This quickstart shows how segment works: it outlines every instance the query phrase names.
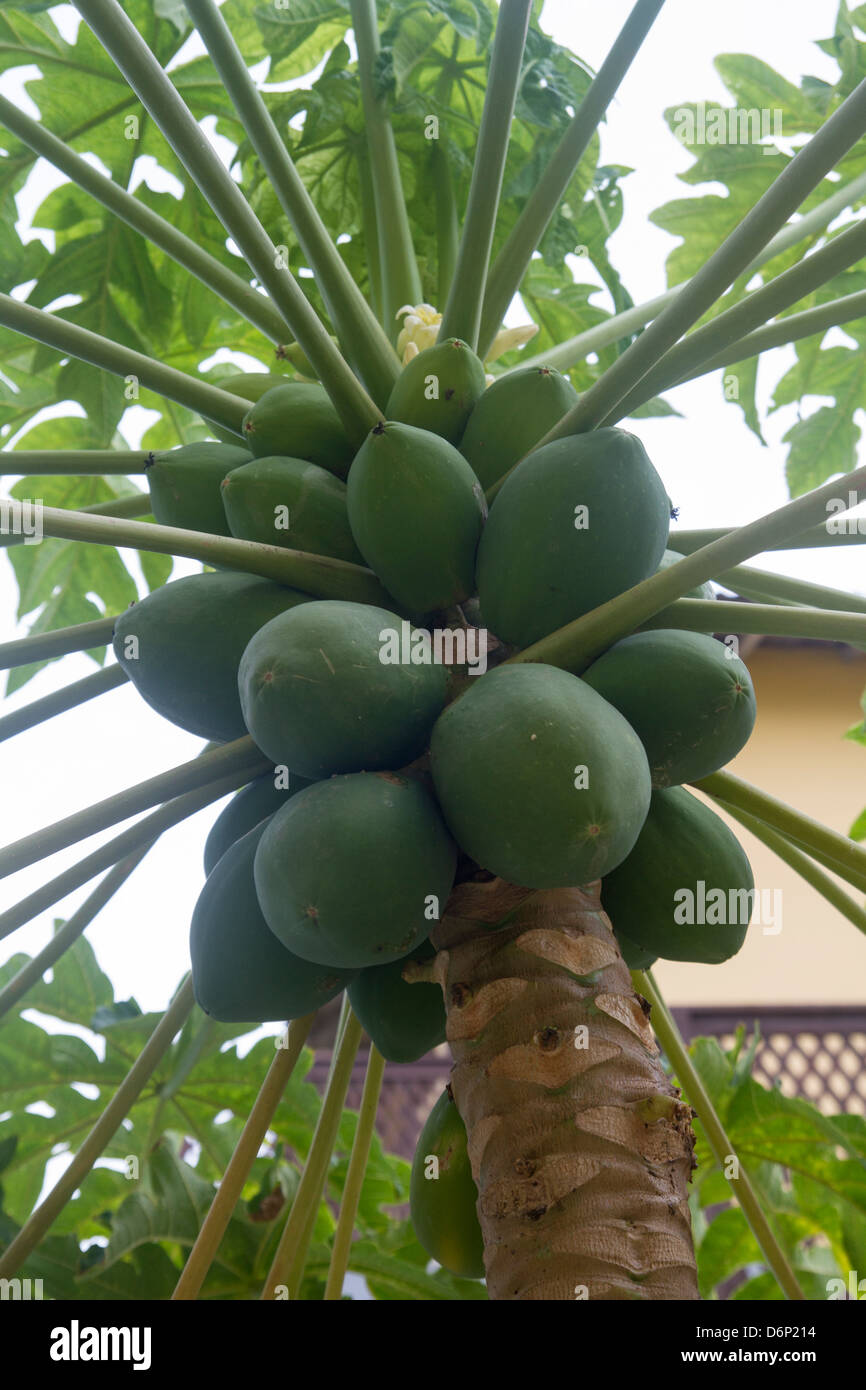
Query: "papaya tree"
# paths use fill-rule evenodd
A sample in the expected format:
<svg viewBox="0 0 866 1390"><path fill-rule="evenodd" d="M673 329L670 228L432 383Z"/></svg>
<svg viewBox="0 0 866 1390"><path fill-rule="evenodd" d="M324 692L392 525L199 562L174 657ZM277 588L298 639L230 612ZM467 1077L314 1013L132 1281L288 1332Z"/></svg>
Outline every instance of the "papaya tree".
<svg viewBox="0 0 866 1390"><path fill-rule="evenodd" d="M667 294L636 306L607 254L627 171L599 166L598 127L664 2L637 0L597 74L543 34L536 0L441 0L423 7L340 0L259 6L244 0L75 0L78 31L66 38L41 2L0 12L1 62L40 67L32 88L42 121L0 98L8 161L0 189L8 207L40 156L65 175L37 216L56 236L54 251L7 233L0 313L6 472L22 476L3 503L3 532L33 630L0 648L12 692L45 661L112 645L117 661L2 720L4 738L129 681L151 708L208 743L199 756L28 835L0 850L3 876L145 813L0 916L3 937L104 873L87 902L0 992L4 1014L64 955L164 831L236 791L208 837L205 882L190 927L191 970L61 1178L4 1246L0 1277L27 1266L185 1026L288 1023L172 1296L194 1299L202 1288L319 1007L342 998L331 1073L304 1167L262 1282L262 1298L298 1297L362 1029L373 1041L323 1296L339 1299L352 1248L384 1064L417 1058L447 1037L454 1068L422 1134L412 1178L413 1222L422 1245L458 1280L482 1277L493 1300L696 1300L699 1296L689 1196L697 1120L783 1296L804 1297L787 1252L678 1032L650 971L656 958L723 962L742 946L755 896L751 865L710 800L764 841L862 931L866 850L723 769L750 737L756 701L734 634L752 632L864 644L866 599L748 566L763 551L862 543L838 518L866 496L866 470L855 465L858 352L820 344L832 327L863 333L862 220L834 225L865 199L866 83L847 59L835 88L809 79L782 94L798 150L762 158L760 186L726 162L733 197L711 253L686 214ZM628 419L673 411L662 392L724 367L751 428L761 430L753 386L760 353L793 342L799 357L778 398L835 397L791 432L791 502L740 527L707 533L670 528L676 509ZM579 246L610 294L614 312L598 309L570 268ZM180 198L134 180L139 159L152 157L182 191ZM841 58L859 49L863 13L841 9L837 39ZM131 401L155 414L135 449L122 432ZM725 77L737 97L755 89L757 65L729 63ZM115 548L138 550L149 593L141 599ZM207 362L222 346L260 363L254 374ZM230 171L200 123L208 117L236 151ZM714 897L717 914L681 915L699 885ZM84 414L33 422L44 406L72 400ZM533 325L510 329L504 321L517 295ZM194 1037L178 1066L187 1075L206 1043ZM204 568L168 583L174 556ZM710 150L699 157L697 179L719 175ZM717 599L713 581L750 603ZM201 56L181 53L194 30Z"/></svg>

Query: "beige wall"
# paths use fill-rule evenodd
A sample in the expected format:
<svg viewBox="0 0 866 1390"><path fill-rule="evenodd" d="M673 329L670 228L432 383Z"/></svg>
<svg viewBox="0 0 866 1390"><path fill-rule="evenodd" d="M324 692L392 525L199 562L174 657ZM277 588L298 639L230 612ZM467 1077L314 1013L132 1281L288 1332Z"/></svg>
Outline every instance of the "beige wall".
<svg viewBox="0 0 866 1390"><path fill-rule="evenodd" d="M728 769L845 835L866 802L866 749L842 736L860 715L859 701L866 681L866 656L826 645L784 647L761 644L744 656L754 679L758 712L754 734ZM750 857L757 889L781 889L782 929L778 935L763 934L761 923L752 921L744 947L729 963L711 966L659 961L653 970L669 1004L862 1004L866 998L866 937L743 828L728 820Z"/></svg>

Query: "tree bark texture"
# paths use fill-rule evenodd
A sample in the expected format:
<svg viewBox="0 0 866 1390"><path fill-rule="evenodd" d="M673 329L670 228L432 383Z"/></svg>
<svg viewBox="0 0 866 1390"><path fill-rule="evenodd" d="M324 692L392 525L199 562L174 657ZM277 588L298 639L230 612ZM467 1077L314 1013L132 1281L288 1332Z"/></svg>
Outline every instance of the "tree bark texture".
<svg viewBox="0 0 866 1390"><path fill-rule="evenodd" d="M692 1111L665 1076L649 1020L649 1005L635 991L599 897L600 885L533 892L497 879L459 883L432 938L438 950L434 968L445 997L448 1039L454 1060L450 1086L466 1130L484 1240L488 1291L494 1300L693 1300L699 1297L687 1194L693 1163Z"/></svg>

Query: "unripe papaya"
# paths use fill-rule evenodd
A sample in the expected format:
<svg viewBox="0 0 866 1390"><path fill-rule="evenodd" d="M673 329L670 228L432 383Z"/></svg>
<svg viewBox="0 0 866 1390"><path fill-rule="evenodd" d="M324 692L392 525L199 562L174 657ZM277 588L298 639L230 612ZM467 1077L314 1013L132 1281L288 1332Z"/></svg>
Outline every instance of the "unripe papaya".
<svg viewBox="0 0 866 1390"><path fill-rule="evenodd" d="M619 429L606 428L557 440L528 455L511 474L494 499L478 551L477 572L478 593L486 622L503 642L526 647L653 574L661 561L669 529L669 498L639 439Z"/></svg>
<svg viewBox="0 0 866 1390"><path fill-rule="evenodd" d="M359 550L389 592L412 613L420 615L456 604L473 593L475 555L486 512L482 489L465 459L450 443L436 435L410 425L382 421L373 428L355 458L348 481L348 517Z"/></svg>
<svg viewBox="0 0 866 1390"><path fill-rule="evenodd" d="M388 632L401 632L401 619L385 609L337 600L314 600L262 626L242 655L238 673L238 689L247 729L266 755L309 778L403 766L421 753L446 699L448 675L444 665L414 665L383 662L383 643Z"/></svg>
<svg viewBox="0 0 866 1390"><path fill-rule="evenodd" d="M479 399L470 416L459 447L484 488L488 489L529 452L578 401L578 395L568 379L552 366L522 368L507 373L493 382Z"/></svg>
<svg viewBox="0 0 866 1390"><path fill-rule="evenodd" d="M226 536L231 535L222 502L221 484L228 472L242 464L249 462L252 456L242 445L207 443L188 444L177 449L152 454L152 462L146 463L146 474L154 519L161 524Z"/></svg>
<svg viewBox="0 0 866 1390"><path fill-rule="evenodd" d="M288 787L277 786L275 773L266 773L236 793L217 818L210 830L204 848L204 874L209 875L219 860L232 844L279 809L285 803L286 799L310 784L310 780L293 773L288 774Z"/></svg>
<svg viewBox="0 0 866 1390"><path fill-rule="evenodd" d="M410 1216L417 1238L429 1255L454 1276L472 1279L484 1279L483 1238L477 1212L478 1195L469 1160L465 1127L454 1102L446 1089L435 1104L423 1128L415 1151L410 1180Z"/></svg>
<svg viewBox="0 0 866 1390"><path fill-rule="evenodd" d="M431 770L444 817L458 844L483 868L514 883L536 889L584 885L613 869L633 848L650 803L650 774L640 740L622 716L580 679L560 669L539 663L501 666L480 679L446 709L435 725L431 741Z"/></svg>
<svg viewBox="0 0 866 1390"><path fill-rule="evenodd" d="M300 458L319 465L340 478L345 478L355 451L344 430L338 414L321 384L293 381L266 391L247 413L243 421L243 434L249 448L256 457L285 457Z"/></svg>
<svg viewBox="0 0 866 1390"><path fill-rule="evenodd" d="M439 984L424 981L409 983L403 978L403 970L408 966L432 960L437 953L429 939L407 956L385 965L363 969L353 980L348 992L352 1008L369 1037L386 1060L398 1063L417 1061L446 1040L446 1018L442 990Z"/></svg>
<svg viewBox="0 0 866 1390"><path fill-rule="evenodd" d="M404 367L393 388L385 410L386 418L432 432L455 444L459 442L474 406L485 391L486 377L483 363L466 343L457 338L448 338L422 351Z"/></svg>
<svg viewBox="0 0 866 1390"><path fill-rule="evenodd" d="M296 1019L319 1008L343 989L353 979L353 973L310 963L293 956L269 930L257 902L253 874L254 856L267 824L263 822L249 831L227 849L207 879L193 911L190 938L193 988L198 1005L216 1021L260 1023Z"/></svg>
<svg viewBox="0 0 866 1390"><path fill-rule="evenodd" d="M654 789L696 781L724 766L743 748L752 731L756 715L754 690L747 667L726 645L705 634L675 629L658 629L635 633L616 643L583 673L583 680L622 713L642 741L650 767Z"/></svg>
<svg viewBox="0 0 866 1390"><path fill-rule="evenodd" d="M743 945L753 905L754 885L750 862L736 837L718 815L684 788L675 787L653 792L650 810L632 853L602 881L600 898L617 934L623 933L629 940L662 959L717 964L732 957Z"/></svg>
<svg viewBox="0 0 866 1390"><path fill-rule="evenodd" d="M204 738L227 741L242 737L246 732L238 694L237 669L245 648L256 631L277 614L309 600L309 596L260 578L228 571L191 575L162 586L121 614L115 623L113 643L117 659L144 700L163 717Z"/></svg>
<svg viewBox="0 0 866 1390"><path fill-rule="evenodd" d="M231 471L222 482L222 499L231 534L240 538L328 556L360 565L365 563L354 542L348 520L345 484L325 469L301 459L278 457L266 457L253 460Z"/></svg>
<svg viewBox="0 0 866 1390"><path fill-rule="evenodd" d="M277 386L286 384L290 379L285 374L262 371L254 373L233 373L222 378L217 384L220 389L228 391L252 403L258 400L264 392ZM217 439L226 444L236 445L241 443L243 438L242 433L231 431L204 416Z"/></svg>
<svg viewBox="0 0 866 1390"><path fill-rule="evenodd" d="M432 798L420 784L392 773L364 773L330 778L306 788L282 807L268 823L255 856L255 881L259 902L270 929L288 949L306 959L342 969L358 969L400 959L416 948L427 936L444 908L456 872L456 851Z"/></svg>
<svg viewBox="0 0 866 1390"><path fill-rule="evenodd" d="M687 591L682 597L704 600L715 600L715 593L710 582L705 582ZM658 567L659 571L665 569L686 557L670 549L665 549Z"/></svg>

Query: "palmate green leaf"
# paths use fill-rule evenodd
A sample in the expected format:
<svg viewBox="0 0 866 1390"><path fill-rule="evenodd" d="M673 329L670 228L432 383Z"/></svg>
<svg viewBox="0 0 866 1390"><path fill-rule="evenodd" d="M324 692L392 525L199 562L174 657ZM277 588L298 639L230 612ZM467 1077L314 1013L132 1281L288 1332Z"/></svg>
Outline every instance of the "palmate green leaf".
<svg viewBox="0 0 866 1390"><path fill-rule="evenodd" d="M0 1028L0 1054L4 1075L4 1107L13 1113L4 1123L4 1131L17 1137L16 1151L3 1174L4 1208L14 1219L25 1220L37 1200L43 1182L45 1165L53 1152L78 1147L103 1107L74 1089L76 1083L98 1085L101 1075L99 1059L86 1041L65 1033L48 1034L38 1025L16 1017ZM25 1107L38 1104L51 1107L51 1115L28 1111Z"/></svg>
<svg viewBox="0 0 866 1390"><path fill-rule="evenodd" d="M52 1017L69 1023L90 1024L99 1008L114 1003L114 992L110 979L100 968L92 948L85 938L81 938L76 949L65 953L53 967L51 981L40 980L28 993L28 1008L45 1009ZM63 924L62 919L55 919L54 926L56 932Z"/></svg>
<svg viewBox="0 0 866 1390"><path fill-rule="evenodd" d="M341 40L351 23L348 5L344 0L293 0L289 6L259 4L254 12L264 45L271 58L267 81L277 83L301 77L310 72L336 43Z"/></svg>
<svg viewBox="0 0 866 1390"><path fill-rule="evenodd" d="M7 447L9 439L21 429L41 410L57 403L56 379L59 372L59 364L56 360L38 373L31 371L32 346L18 335L0 333L0 443ZM3 377L8 377L10 385Z"/></svg>
<svg viewBox="0 0 866 1390"><path fill-rule="evenodd" d="M106 614L120 613L138 597L136 585L115 550L45 537L39 544L11 546L6 552L15 572L20 594L18 617L22 618L39 608L39 615L28 631L32 634L94 620ZM79 510L84 506L108 500L118 494L100 477L51 476L21 480L10 490L12 497L37 499L47 506ZM7 681L6 694L21 688L47 661L11 669ZM104 659L104 648L89 653L100 665ZM101 608L89 598L90 593L101 601Z"/></svg>
<svg viewBox="0 0 866 1390"><path fill-rule="evenodd" d="M708 195L669 202L651 214L651 221L683 240L668 258L668 281L673 285L689 278L732 230L789 159L772 144L754 144L755 129L747 135L749 113L780 111L783 138L799 142L817 129L852 86L852 75L866 69L866 45L858 40L844 15L840 15L846 41L833 40L826 48L839 61L844 73L835 88L805 78L798 88L760 60L742 55L721 55L715 65L737 105L729 109L706 103L704 143L693 144L699 113L695 104L668 109L665 114L672 129L696 158L692 167L680 177L692 184L713 180L727 184L727 197ZM853 414L865 401L858 352L848 353L843 361L820 350L820 336L796 344L797 366L779 383L771 409L801 400L805 394L830 395L835 401L798 420L785 437L789 449L787 473L791 496L799 495L852 465L859 433ZM725 369L721 379L726 398L741 407L747 425L764 443L755 397L757 359ZM785 312L795 312L861 288L862 274L850 270ZM759 277L763 284L799 261L812 247L829 239L822 233L805 239L763 266ZM860 143L839 164L837 171L843 182L855 178L866 168L866 152ZM747 277L742 277L705 317L704 322L738 301L746 293ZM804 201L799 211L806 212L834 190L827 178ZM724 138L734 137L734 143L711 143L720 137L710 124L714 112L724 112ZM860 341L855 324L845 330Z"/></svg>
<svg viewBox="0 0 866 1390"><path fill-rule="evenodd" d="M492 37L494 27L495 11L493 6L485 0L429 0L427 8L432 12L443 16L452 28L463 38L474 40L479 51L486 48Z"/></svg>
<svg viewBox="0 0 866 1390"><path fill-rule="evenodd" d="M49 196L34 215L34 224L56 230L58 247L29 299L40 307L71 290L82 296L82 303L64 311L63 316L134 348L161 357L160 346L171 339L175 314L195 347L203 341L211 314L226 313L217 297L197 288L197 282L77 189L67 185ZM82 23L75 45L66 45L57 34L51 54L45 60L42 79L34 79L28 88L42 111L42 120L73 147L98 154L122 186L127 184L139 155L149 154L188 185L188 177L87 28ZM125 405L122 381L75 361L55 373L59 400L69 395L86 407L96 447L108 443ZM174 70L173 79L196 113L215 113L237 138L240 128L223 86L208 59L197 59ZM196 190L187 187L183 200L153 194L143 186L138 196L167 200L172 208L170 219L222 260L237 267L240 262L225 249L225 233ZM177 50L179 37L174 27L156 18L146 0L141 0L126 10L165 63ZM32 155L10 137L6 169L10 178L32 167ZM30 350L29 370L41 372L57 368L56 354L39 344ZM51 104L61 67L78 85L55 111ZM233 314L213 345L238 342L237 316ZM88 116L79 127L70 124L70 113L83 107ZM117 89L125 93L124 115L117 112ZM129 114L139 119L138 135L126 125ZM181 283L163 277L180 272ZM20 409L14 422L20 425L26 417ZM100 107L100 93L105 92L105 113Z"/></svg>
<svg viewBox="0 0 866 1390"><path fill-rule="evenodd" d="M733 401L742 409L744 421L762 444L767 445L762 431L756 396L758 371L760 358L754 357L725 367L722 373L721 384L725 399Z"/></svg>
<svg viewBox="0 0 866 1390"><path fill-rule="evenodd" d="M382 41L387 59L391 116L425 297L435 303L437 272L435 208L429 195L429 178L421 176L430 159L430 141L424 137L426 117L437 116L451 167L458 212L465 206L486 87L490 26L496 7L480 3L459 6L465 21L454 28L446 5L430 8L394 6L380 10ZM292 156L333 236L358 235L359 221L356 162L364 141L364 122L356 74L346 70L342 44L311 88L282 95L269 107L280 129L304 113L303 133L293 137ZM523 73L527 94L514 119L493 253L503 241L571 117L567 108L588 86L586 69L544 36L540 36ZM569 207L578 206L592 178L596 155L594 146L569 190ZM273 195L260 189L261 179L253 174L253 205L266 222L278 215ZM559 260L582 239L568 230ZM245 161L244 187L250 188Z"/></svg>
<svg viewBox="0 0 866 1390"><path fill-rule="evenodd" d="M19 1270L20 1278L42 1279L44 1298L55 1300L86 1300L115 1302L149 1300L166 1301L170 1299L178 1277L178 1269L164 1249L156 1245L141 1246L126 1261L117 1264L104 1274L88 1276L88 1268L100 1254L83 1253L75 1236L48 1234ZM0 1246L5 1247L16 1234L18 1226L0 1212Z"/></svg>
<svg viewBox="0 0 866 1390"><path fill-rule="evenodd" d="M576 205L570 219L582 250L580 254L586 256L599 273L610 294L615 313L623 312L633 306L634 302L609 258L607 251L607 241L620 224L623 213L623 195L619 180L631 171L617 166L597 170L592 178L584 201ZM607 365L606 359L602 356L602 362Z"/></svg>
<svg viewBox="0 0 866 1390"><path fill-rule="evenodd" d="M832 397L834 406L823 406L795 423L784 437L791 445L787 463L787 476L792 496L810 490L838 472L844 472L856 465L856 447L861 430L855 422L855 414L866 402L866 374L858 325L848 325L845 329L858 339L858 348L836 347L821 349L819 336L796 344L797 361L775 387L772 409L800 401L805 395Z"/></svg>
<svg viewBox="0 0 866 1390"><path fill-rule="evenodd" d="M810 1103L761 1086L750 1075L754 1046L738 1063L734 1049L726 1054L715 1039L701 1038L689 1050L736 1153L747 1169L778 1237L808 1294L820 1281L825 1298L827 1277L847 1278L851 1263L851 1248L845 1237L846 1230L858 1230L866 1215L866 1119L857 1115L826 1116ZM698 1261L702 1293L706 1294L748 1263L764 1263L737 1207L714 1218L699 1234ZM710 1152L700 1123L696 1122L698 1170L694 1177L702 1210L730 1199L730 1189ZM770 1287L758 1282L756 1290Z"/></svg>
<svg viewBox="0 0 866 1390"><path fill-rule="evenodd" d="M648 220L673 236L682 238L682 244L671 252L666 261L668 285L677 285L692 277L736 228L790 161L780 154L765 155L761 145L718 145L705 147L693 168L678 177L689 183L724 183L730 190L727 196L712 194L671 200L652 212ZM818 195L804 201L803 210L829 196L834 188L825 180ZM667 109L665 116L672 128L676 129L677 113L685 109L695 112L697 107Z"/></svg>
<svg viewBox="0 0 866 1390"><path fill-rule="evenodd" d="M237 255L228 250L226 232L198 191L187 186L179 197L165 191L155 191L144 181L135 189L135 196L223 264L242 276L250 277L244 261ZM160 281L174 297L190 277L188 272L155 246L148 246L148 255L159 275ZM152 314L149 319L153 341L162 341L158 324L152 324Z"/></svg>
<svg viewBox="0 0 866 1390"><path fill-rule="evenodd" d="M803 89L788 81L761 59L745 54L722 54L717 57L714 64L725 86L734 99L737 108L747 111L781 111L781 122L786 140L797 134L812 133L817 130L826 117L817 104Z"/></svg>
<svg viewBox="0 0 866 1390"><path fill-rule="evenodd" d="M821 407L816 411L796 423L782 438L791 445L786 466L786 473L791 497L798 496L816 487L827 478L838 473L845 473L857 466L857 444L861 435L860 428L852 420L849 412L840 407ZM863 385L862 366L855 372L859 387Z"/></svg>
<svg viewBox="0 0 866 1390"><path fill-rule="evenodd" d="M81 1187L64 1206L51 1228L51 1234L55 1236L75 1235L79 1241L87 1241L99 1236L103 1241L110 1232L110 1215L122 1202L129 1193L132 1177L126 1169L120 1170L99 1160Z"/></svg>
<svg viewBox="0 0 866 1390"><path fill-rule="evenodd" d="M12 467L15 463L14 452L18 449L56 449L60 451L68 449L84 449L95 447L95 442L88 419L81 415L68 414L44 419L28 429L16 439L14 445L5 453L4 466ZM119 474L106 476L103 480L116 495L130 492L134 486L128 477ZM34 494L41 496L44 474L33 478ZM112 442L113 447L129 447L119 431Z"/></svg>
<svg viewBox="0 0 866 1390"><path fill-rule="evenodd" d="M161 1144L149 1157L142 1170L141 1178L113 1216L109 1243L96 1270L100 1274L141 1246L163 1242L188 1248L192 1246L213 1199L214 1187L174 1153L168 1144ZM281 1222L244 1219L236 1214L229 1222L203 1292L205 1297L213 1293L217 1283L222 1297L243 1296L267 1271L281 1228Z"/></svg>
<svg viewBox="0 0 866 1390"><path fill-rule="evenodd" d="M0 1060L4 1073L4 1104L13 1114L4 1127L18 1137L15 1154L4 1174L5 1210L16 1220L26 1217L41 1188L45 1165L56 1143L75 1150L131 1067L161 1016L157 1014L130 1016L100 1029L106 1045L103 1060L87 1041L63 1032L49 1034L19 1014L30 1007L91 1031L113 1001L111 987L98 969L87 941L82 937L54 968L54 981L36 986L0 1024ZM150 1133L155 1115L180 1119L181 1132L209 1147L213 1120L223 1104L206 1107L201 1131L190 1127L182 1111L187 1098L182 1085L168 1103L161 1104L161 1088L171 1079L194 1026L201 1026L202 1015L184 1029L133 1107L130 1127L120 1127L105 1151L104 1157L125 1160L132 1156L142 1159L162 1130ZM249 1112L264 1073L260 1058L239 1060L223 1054L222 1076L248 1084L235 1088L239 1115ZM27 958L18 956L0 968L0 980L4 983L18 971ZM210 1044L216 1049L238 1029L216 1028ZM53 1118L26 1111L26 1107L38 1101L54 1108ZM100 1094L91 1100L74 1088L78 1082L96 1086Z"/></svg>
<svg viewBox="0 0 866 1390"><path fill-rule="evenodd" d="M866 840L866 809L864 809L854 821L848 833L851 838L858 841ZM862 741L866 744L866 736Z"/></svg>
<svg viewBox="0 0 866 1390"><path fill-rule="evenodd" d="M104 1153L101 1167L93 1169L23 1273L52 1280L47 1296L80 1298L127 1297L136 1280L142 1285L139 1297L169 1297L180 1270L178 1251L192 1244L274 1052L273 1039L263 1039L241 1059L229 1044L242 1027L215 1024L195 1010ZM74 1151L134 1061L159 1016L138 1014L134 1001L119 1004L84 937L56 964L52 981L39 984L0 1025L0 1064L3 1068L9 1118L0 1240L27 1216L41 1189L47 1160L58 1143ZM279 1157L258 1157L202 1293L203 1298L256 1298L299 1175L297 1166ZM375 1137L358 1210L357 1228L362 1237L375 1237L377 1251L399 1230L399 1247L418 1244L404 1224L398 1226L381 1210L407 1201L409 1164L385 1154ZM306 1049L271 1123L277 1149L305 1159L321 1104L317 1091L303 1077L313 1058ZM452 1277L438 1274L427 1288L426 1255L417 1246L406 1270L391 1269L386 1278L391 1297L407 1286L410 1297L479 1297L477 1285L464 1295ZM336 1221L325 1203L317 1213L309 1286L320 1298ZM328 1180L328 1200L340 1201L358 1115L344 1113ZM103 1061L86 1040L64 1033L50 1033L19 1015L28 1008L78 1027L97 1028L106 1042ZM108 1249L79 1252L77 1241L109 1236ZM20 955L0 968L0 986L28 959ZM54 1108L52 1117L26 1111L36 1099ZM74 1087L83 1081L100 1089L93 1100ZM194 1167L186 1160L191 1141L201 1149ZM229 1123L214 1123L227 1108L234 1113ZM122 1171L104 1166L111 1159L124 1162Z"/></svg>
<svg viewBox="0 0 866 1390"><path fill-rule="evenodd" d="M93 152L124 185L137 154L151 154L176 173L180 169L159 132L142 110L137 98L85 23L79 25L75 44L65 42L49 16L25 16L5 7L0 15L0 70L35 65L42 75L25 82L26 90L39 109L42 123L78 152ZM184 41L172 23L156 17L150 0L130 0L123 8L165 66ZM0 202L10 197L36 160L31 151L11 136L3 135L9 155L0 174ZM128 115L139 119L139 139L129 138ZM11 206L8 211L13 221L16 215Z"/></svg>
<svg viewBox="0 0 866 1390"><path fill-rule="evenodd" d="M732 1206L714 1216L696 1250L701 1297L705 1299L712 1296L713 1291L747 1265L764 1263L763 1255L740 1208Z"/></svg>
<svg viewBox="0 0 866 1390"><path fill-rule="evenodd" d="M11 225L4 221L0 225L0 283L6 293L31 280L39 278L50 255L41 240L31 240L24 245ZM2 145L2 133L0 133L0 145Z"/></svg>
<svg viewBox="0 0 866 1390"><path fill-rule="evenodd" d="M680 178L687 183L721 182L728 187L727 197L708 196L668 202L650 214L650 221L685 240L668 258L668 284L677 284L692 276L745 215L790 160L771 143L775 130L754 123L750 113L781 113L782 134L786 140L815 131L827 115L821 104L801 88L793 86L761 60L744 55L720 55L714 64L735 101L731 107L722 107L718 102L686 103L667 108L664 114L670 128L696 161ZM827 179L802 203L801 212L809 209L833 191ZM767 134L772 138L770 143L758 143Z"/></svg>

